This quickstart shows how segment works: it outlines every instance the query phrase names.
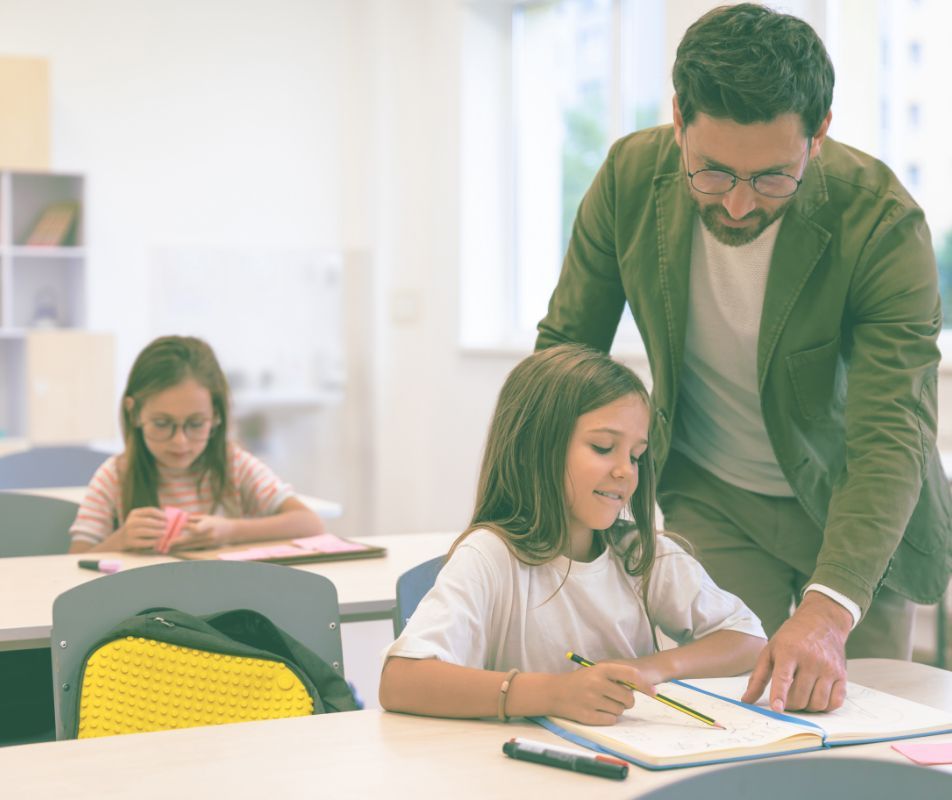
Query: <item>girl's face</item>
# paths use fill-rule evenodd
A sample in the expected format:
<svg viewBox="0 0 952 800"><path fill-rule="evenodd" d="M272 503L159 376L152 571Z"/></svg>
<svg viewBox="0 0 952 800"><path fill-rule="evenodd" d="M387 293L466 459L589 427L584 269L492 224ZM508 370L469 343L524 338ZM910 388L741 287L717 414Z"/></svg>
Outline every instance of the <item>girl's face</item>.
<svg viewBox="0 0 952 800"><path fill-rule="evenodd" d="M141 427L146 447L160 465L167 468L182 469L190 467L206 448L211 433L215 423L213 406L210 391L191 377L180 383L150 396L143 402L137 423ZM133 404L132 398L126 398L126 404Z"/></svg>
<svg viewBox="0 0 952 800"><path fill-rule="evenodd" d="M579 417L569 442L566 461L565 492L569 531L572 542L572 557L583 557L591 549L592 531L610 528L629 501L638 486L638 460L647 448L649 413L645 402L637 395L629 394Z"/></svg>

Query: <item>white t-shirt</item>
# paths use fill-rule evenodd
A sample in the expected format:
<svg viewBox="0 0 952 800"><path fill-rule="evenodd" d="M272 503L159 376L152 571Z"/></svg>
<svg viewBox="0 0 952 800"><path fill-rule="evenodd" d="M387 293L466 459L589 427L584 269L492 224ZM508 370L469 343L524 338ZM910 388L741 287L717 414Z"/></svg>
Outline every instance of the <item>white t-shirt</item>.
<svg viewBox="0 0 952 800"><path fill-rule="evenodd" d="M650 626L642 601L641 578L626 574L619 557L608 548L592 562L577 562L561 556L546 564L533 566L520 562L494 532L481 528L467 537L442 569L433 588L422 600L399 638L387 649L386 657L435 658L458 665L489 670L516 669L560 674L577 668L565 655L570 649L593 661L644 656L654 652ZM648 605L655 625L679 644L725 628L764 637L763 629L755 615L736 597L717 587L698 562L669 538L658 535L656 560L649 585Z"/></svg>

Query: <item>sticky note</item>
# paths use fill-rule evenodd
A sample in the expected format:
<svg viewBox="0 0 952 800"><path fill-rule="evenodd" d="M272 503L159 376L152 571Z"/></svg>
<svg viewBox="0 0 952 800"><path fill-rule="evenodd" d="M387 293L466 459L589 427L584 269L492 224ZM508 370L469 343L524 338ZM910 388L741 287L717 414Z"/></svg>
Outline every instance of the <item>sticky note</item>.
<svg viewBox="0 0 952 800"><path fill-rule="evenodd" d="M917 742L913 743L903 742L893 744L892 748L916 763L926 765L952 764L952 741L945 742Z"/></svg>

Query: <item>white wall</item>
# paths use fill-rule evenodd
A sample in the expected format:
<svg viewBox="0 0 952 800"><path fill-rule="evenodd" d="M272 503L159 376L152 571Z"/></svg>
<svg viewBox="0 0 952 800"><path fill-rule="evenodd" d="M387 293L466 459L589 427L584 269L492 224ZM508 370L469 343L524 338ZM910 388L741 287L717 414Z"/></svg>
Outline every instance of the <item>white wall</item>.
<svg viewBox="0 0 952 800"><path fill-rule="evenodd" d="M350 533L462 527L469 514L483 432L502 377L516 359L465 359L456 348L458 141L457 104L459 21L457 4L443 0L170 0L158 4L149 0L0 0L0 52L48 57L52 66L52 169L87 175L88 302L90 327L118 334L117 372L122 382L137 351L153 336L148 311L150 252L165 246L298 246L343 250L362 291L352 295L348 312L363 323L370 344L351 356L355 374L346 409L282 432L313 460L315 471L328 479L315 490L344 501L354 514L340 523Z"/></svg>

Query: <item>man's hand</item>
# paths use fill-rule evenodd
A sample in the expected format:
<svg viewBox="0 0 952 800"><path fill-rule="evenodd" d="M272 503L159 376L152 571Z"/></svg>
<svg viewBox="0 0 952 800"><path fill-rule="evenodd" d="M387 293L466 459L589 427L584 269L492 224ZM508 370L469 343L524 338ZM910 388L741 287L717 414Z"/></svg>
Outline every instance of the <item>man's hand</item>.
<svg viewBox="0 0 952 800"><path fill-rule="evenodd" d="M756 702L770 681L770 708L781 713L785 710L831 711L843 705L846 694L845 644L852 625L852 616L848 610L830 598L818 592L807 592L796 611L773 636L758 658L742 700L749 703Z"/></svg>

